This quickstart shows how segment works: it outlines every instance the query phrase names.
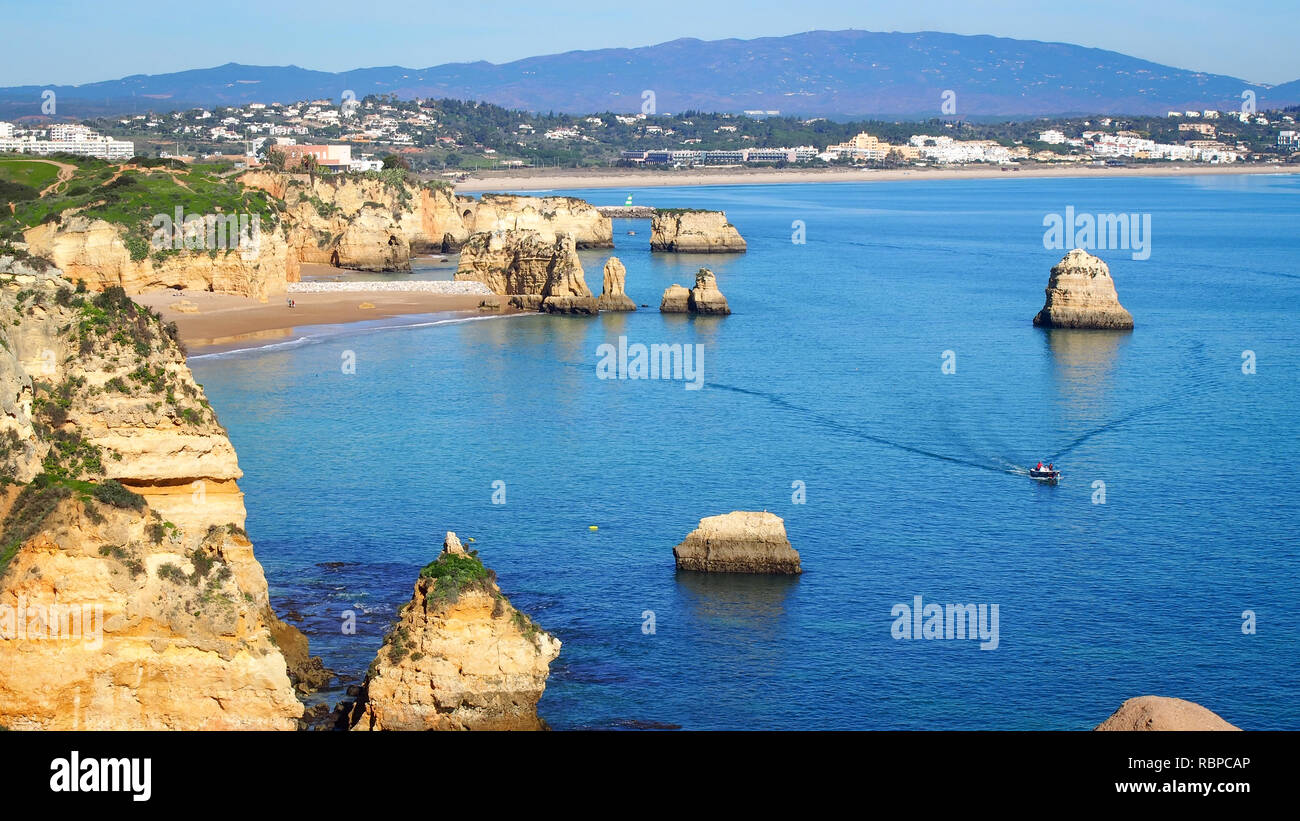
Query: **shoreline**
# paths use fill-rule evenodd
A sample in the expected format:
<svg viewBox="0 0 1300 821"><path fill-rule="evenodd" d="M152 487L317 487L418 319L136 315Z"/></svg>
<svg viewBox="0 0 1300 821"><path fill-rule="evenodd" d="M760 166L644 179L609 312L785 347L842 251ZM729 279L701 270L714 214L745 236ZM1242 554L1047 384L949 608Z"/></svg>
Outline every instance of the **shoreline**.
<svg viewBox="0 0 1300 821"><path fill-rule="evenodd" d="M449 319L514 314L508 307L488 313L477 310L484 294L444 294L415 291L373 290L281 294L264 303L249 297L186 289L157 291L134 296L135 301L158 312L165 321L176 323L180 338L192 356L269 346L299 337L303 328L317 326L348 325L409 316L442 315ZM303 264L303 282L350 272L325 265ZM182 311L176 306L184 301L190 303L198 310Z"/></svg>
<svg viewBox="0 0 1300 821"><path fill-rule="evenodd" d="M792 184L807 183L882 182L908 180L1160 177L1259 174L1299 174L1300 165L1244 165L1204 166L1179 165L1170 167L1150 166L1096 167L1019 166L1017 170L1003 170L999 167L872 169L795 169L753 168L725 170L692 169L680 170L640 170L624 168L513 170L497 172L479 172L455 186L458 193L485 193L507 191L533 191L581 189Z"/></svg>

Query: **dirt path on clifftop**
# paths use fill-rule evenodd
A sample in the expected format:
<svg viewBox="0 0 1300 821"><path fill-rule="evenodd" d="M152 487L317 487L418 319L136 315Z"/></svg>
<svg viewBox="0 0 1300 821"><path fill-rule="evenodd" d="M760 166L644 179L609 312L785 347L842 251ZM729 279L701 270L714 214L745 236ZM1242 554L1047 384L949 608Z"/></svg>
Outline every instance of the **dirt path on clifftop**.
<svg viewBox="0 0 1300 821"><path fill-rule="evenodd" d="M51 160L32 160L53 165L59 168L58 178L56 182L52 183L40 192L39 196L43 198L59 186L70 180L77 170L76 166Z"/></svg>

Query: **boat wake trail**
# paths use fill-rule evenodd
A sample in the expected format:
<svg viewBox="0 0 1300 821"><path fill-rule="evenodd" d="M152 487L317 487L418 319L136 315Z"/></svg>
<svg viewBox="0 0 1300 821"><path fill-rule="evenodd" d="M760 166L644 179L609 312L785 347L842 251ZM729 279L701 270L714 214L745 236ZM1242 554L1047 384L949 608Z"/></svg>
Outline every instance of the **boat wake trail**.
<svg viewBox="0 0 1300 821"><path fill-rule="evenodd" d="M1014 474L1024 469L999 460L1003 464L991 464L940 453L889 439L855 426L849 425L811 409L797 404L775 394L712 382L708 387L763 399L778 407L797 413L805 420L847 436L881 445L904 452L945 462L1003 474Z"/></svg>

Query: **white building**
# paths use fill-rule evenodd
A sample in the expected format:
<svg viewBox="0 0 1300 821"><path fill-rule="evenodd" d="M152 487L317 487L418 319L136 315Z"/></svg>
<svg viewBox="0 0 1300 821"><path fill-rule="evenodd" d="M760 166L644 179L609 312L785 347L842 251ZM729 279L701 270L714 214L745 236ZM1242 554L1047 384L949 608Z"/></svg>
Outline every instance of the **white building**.
<svg viewBox="0 0 1300 821"><path fill-rule="evenodd" d="M1066 135L1059 130L1051 129L1039 133L1038 140L1045 143L1058 145L1066 143Z"/></svg>

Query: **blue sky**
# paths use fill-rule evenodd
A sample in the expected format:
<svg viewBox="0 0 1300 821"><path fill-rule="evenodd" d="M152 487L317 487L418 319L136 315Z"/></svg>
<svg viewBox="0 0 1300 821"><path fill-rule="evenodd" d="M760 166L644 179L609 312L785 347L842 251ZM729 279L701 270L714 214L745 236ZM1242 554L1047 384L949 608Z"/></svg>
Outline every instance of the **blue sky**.
<svg viewBox="0 0 1300 821"><path fill-rule="evenodd" d="M389 0L373 4L324 0L309 5L288 0L218 0L206 4L86 0L0 1L0 86L70 84L215 66L227 62L297 66L332 71L379 65L425 67L447 62L482 60L496 62L577 49L648 45L680 37L710 39L783 35L814 29L927 30L1068 42L1113 50L1173 66L1230 75L1254 82L1279 83L1300 78L1300 0L945 0L784 0L658 0L642 3L590 0L434 3L429 0Z"/></svg>

